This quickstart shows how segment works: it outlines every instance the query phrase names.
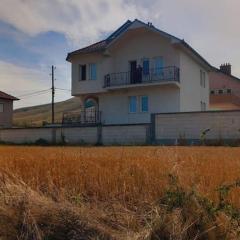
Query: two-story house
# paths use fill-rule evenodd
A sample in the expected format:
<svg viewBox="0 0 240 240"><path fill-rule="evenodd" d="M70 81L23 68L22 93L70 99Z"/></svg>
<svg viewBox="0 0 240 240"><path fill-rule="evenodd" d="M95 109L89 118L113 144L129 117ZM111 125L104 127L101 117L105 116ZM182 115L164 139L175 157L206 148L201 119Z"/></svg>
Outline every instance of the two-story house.
<svg viewBox="0 0 240 240"><path fill-rule="evenodd" d="M19 100L19 99L1 91L0 92L0 128L7 128L12 127L13 111L13 101Z"/></svg>
<svg viewBox="0 0 240 240"><path fill-rule="evenodd" d="M231 70L231 66L228 62L227 64L222 64L219 69L215 68L209 75L210 89L210 104L209 108L212 110L240 110L240 79L232 75Z"/></svg>
<svg viewBox="0 0 240 240"><path fill-rule="evenodd" d="M104 40L68 54L67 59L72 65L72 95L80 98L83 108L93 110L97 113L101 112L101 122L105 124L123 124L146 123L150 122L151 113L187 112L192 111L204 111L209 109L209 83L208 74L211 69L211 65L183 40L180 39L158 29L150 23L144 23L136 19L133 21L128 21Z"/></svg>

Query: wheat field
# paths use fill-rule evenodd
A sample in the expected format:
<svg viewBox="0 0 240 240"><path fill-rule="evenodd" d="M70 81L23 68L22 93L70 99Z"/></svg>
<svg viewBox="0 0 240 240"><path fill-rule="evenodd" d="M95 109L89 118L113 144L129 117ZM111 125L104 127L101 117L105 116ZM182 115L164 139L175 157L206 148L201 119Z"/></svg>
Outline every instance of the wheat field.
<svg viewBox="0 0 240 240"><path fill-rule="evenodd" d="M215 204L219 201L219 193L218 188L240 180L240 148L220 147L43 147L21 146L0 146L0 239L44 239L203 239L238 239L237 216L232 223L229 219L229 208L222 207L223 211L210 216L206 212L209 208L204 209L195 203L197 198L192 199L191 190ZM234 208L234 214L240 207L240 192L237 187L230 190L226 201ZM177 179L177 183L181 188L175 187L169 196L169 175ZM166 206L173 202L175 204L170 212ZM11 229L6 232L2 229ZM173 195L174 202L170 199Z"/></svg>

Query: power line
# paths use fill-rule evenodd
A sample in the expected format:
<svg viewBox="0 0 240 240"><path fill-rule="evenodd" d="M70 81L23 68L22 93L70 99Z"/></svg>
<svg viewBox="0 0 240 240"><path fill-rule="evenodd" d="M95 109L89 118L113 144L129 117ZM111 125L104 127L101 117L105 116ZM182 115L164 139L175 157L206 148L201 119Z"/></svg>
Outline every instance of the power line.
<svg viewBox="0 0 240 240"><path fill-rule="evenodd" d="M51 90L49 89L43 89L45 90L41 90L30 93L17 96L19 98L20 98L33 95L44 92Z"/></svg>
<svg viewBox="0 0 240 240"><path fill-rule="evenodd" d="M28 98L37 97L41 95L43 95L49 93L50 93L51 90L49 90L47 91L38 93L33 95L29 95L24 97L21 97L20 100L23 100Z"/></svg>
<svg viewBox="0 0 240 240"><path fill-rule="evenodd" d="M71 93L71 90L69 89L60 88L56 88L56 89L66 91L70 91Z"/></svg>

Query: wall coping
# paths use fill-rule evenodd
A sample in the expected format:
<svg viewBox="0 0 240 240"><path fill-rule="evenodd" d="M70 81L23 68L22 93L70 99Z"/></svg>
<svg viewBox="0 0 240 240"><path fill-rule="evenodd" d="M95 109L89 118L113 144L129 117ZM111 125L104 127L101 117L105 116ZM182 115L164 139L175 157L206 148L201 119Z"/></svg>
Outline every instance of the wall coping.
<svg viewBox="0 0 240 240"><path fill-rule="evenodd" d="M43 129L53 129L76 128L89 128L106 127L111 127L116 126L114 127L123 126L148 126L152 123L139 123L135 124L107 124L97 125L93 125L77 126L78 125L72 126L55 126L37 127L20 127L4 128L0 128L0 131L9 130L26 130Z"/></svg>

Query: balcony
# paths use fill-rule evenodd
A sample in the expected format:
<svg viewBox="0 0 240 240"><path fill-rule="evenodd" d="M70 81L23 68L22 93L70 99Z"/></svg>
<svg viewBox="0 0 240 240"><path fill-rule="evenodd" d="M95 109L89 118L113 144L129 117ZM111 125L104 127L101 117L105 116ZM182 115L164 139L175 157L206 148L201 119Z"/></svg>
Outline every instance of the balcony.
<svg viewBox="0 0 240 240"><path fill-rule="evenodd" d="M141 68L134 71L123 72L107 74L104 79L104 88L112 89L133 86L153 85L160 84L179 83L180 79L179 68L178 68L174 66L171 66L163 68L143 69Z"/></svg>
<svg viewBox="0 0 240 240"><path fill-rule="evenodd" d="M63 114L62 123L64 125L77 126L96 125L100 124L101 122L101 113L102 112L91 109L88 109L84 110L76 112L67 112Z"/></svg>

